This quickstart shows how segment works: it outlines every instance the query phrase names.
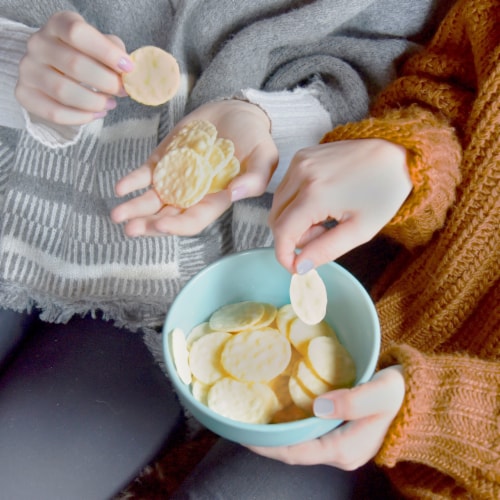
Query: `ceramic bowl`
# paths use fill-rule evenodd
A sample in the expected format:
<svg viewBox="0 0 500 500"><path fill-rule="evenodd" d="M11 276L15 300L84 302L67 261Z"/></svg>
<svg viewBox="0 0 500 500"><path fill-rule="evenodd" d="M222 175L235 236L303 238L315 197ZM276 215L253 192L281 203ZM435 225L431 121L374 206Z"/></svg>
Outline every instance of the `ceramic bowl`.
<svg viewBox="0 0 500 500"><path fill-rule="evenodd" d="M292 422L271 424L248 424L229 419L216 413L193 397L189 387L180 380L174 365L170 350L169 333L177 326L187 335L193 327L207 320L212 313L223 305L240 301L254 301L269 302L279 307L290 302L289 293L290 275L276 260L273 248L263 248L231 254L209 265L191 279L177 296L167 314L163 329L163 349L167 371L181 402L202 425L224 438L246 445L265 446L291 445L318 437L339 426L342 421L312 417ZM338 264L332 262L316 268L326 285L328 297L326 320L334 329L340 341L354 358L357 372L356 385L368 381L374 373L380 349L380 330L378 318L373 302L364 288L352 274Z"/></svg>

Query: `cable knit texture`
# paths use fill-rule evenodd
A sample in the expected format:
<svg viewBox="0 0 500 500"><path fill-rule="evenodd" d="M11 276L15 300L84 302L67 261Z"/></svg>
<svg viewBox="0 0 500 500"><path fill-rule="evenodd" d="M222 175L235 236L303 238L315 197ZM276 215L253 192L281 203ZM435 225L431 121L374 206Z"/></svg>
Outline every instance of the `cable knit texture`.
<svg viewBox="0 0 500 500"><path fill-rule="evenodd" d="M336 128L323 139L329 141L370 137L379 137L404 145L409 151L408 162L414 189L400 211L383 231L407 247L373 289L383 330L383 349L380 366L402 363L408 389L403 406L394 422L376 459L405 497L422 499L459 498L500 499L500 295L499 276L500 248L500 209L499 196L500 174L500 2L496 0L465 0L457 2L427 49L410 59L404 66L402 76L377 98L370 119Z"/></svg>

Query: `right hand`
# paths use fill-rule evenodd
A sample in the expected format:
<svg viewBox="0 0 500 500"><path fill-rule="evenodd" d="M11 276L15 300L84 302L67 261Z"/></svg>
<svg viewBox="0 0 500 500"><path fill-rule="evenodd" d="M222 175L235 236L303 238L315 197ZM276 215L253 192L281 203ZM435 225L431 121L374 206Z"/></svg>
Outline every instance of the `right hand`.
<svg viewBox="0 0 500 500"><path fill-rule="evenodd" d="M301 150L294 157L282 181L275 192L268 222L273 232L277 260L291 273L297 272L301 273L337 258L373 238L396 214L413 188L407 164L407 150L400 145L381 139L356 139L322 144ZM323 225L331 219L338 221L336 227L328 228ZM298 248L302 249L299 255L294 251Z"/></svg>
<svg viewBox="0 0 500 500"><path fill-rule="evenodd" d="M130 71L133 65L125 49L124 43L116 36L103 34L90 25L77 13L68 11L54 14L43 27L29 38L26 53L20 63L19 70L19 77L16 89L16 98L27 111L54 124L67 125L80 125L102 117L117 105L113 96L125 96L120 74L125 71Z"/></svg>

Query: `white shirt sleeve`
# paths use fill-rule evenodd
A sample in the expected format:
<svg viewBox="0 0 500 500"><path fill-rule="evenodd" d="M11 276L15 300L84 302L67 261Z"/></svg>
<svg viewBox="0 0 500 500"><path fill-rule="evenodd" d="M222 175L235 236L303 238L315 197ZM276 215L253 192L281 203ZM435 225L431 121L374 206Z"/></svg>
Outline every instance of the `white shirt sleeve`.
<svg viewBox="0 0 500 500"><path fill-rule="evenodd" d="M298 88L292 91L267 92L251 89L246 89L241 92L242 97L250 102L259 106L268 114L271 122L271 133L279 152L279 162L266 191L273 193L285 174L295 153L301 149L318 144L324 135L332 129L332 122L329 114L310 90L303 88Z"/></svg>
<svg viewBox="0 0 500 500"><path fill-rule="evenodd" d="M26 50L27 40L37 29L0 17L0 125L11 128L25 129L36 139L48 147L63 147L75 143L78 139L83 127L64 126L52 124L42 120L30 114L20 105L15 96L15 88L17 83L19 64Z"/></svg>

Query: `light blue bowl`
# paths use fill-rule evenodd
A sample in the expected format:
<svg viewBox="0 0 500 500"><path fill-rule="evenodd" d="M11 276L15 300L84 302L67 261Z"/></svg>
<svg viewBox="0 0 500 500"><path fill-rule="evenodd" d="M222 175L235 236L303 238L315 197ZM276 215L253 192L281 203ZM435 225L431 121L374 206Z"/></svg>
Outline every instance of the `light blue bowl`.
<svg viewBox="0 0 500 500"><path fill-rule="evenodd" d="M279 307L290 302L289 295L290 274L277 262L273 248L265 248L236 253L220 259L207 267L191 279L175 299L168 313L163 329L163 347L167 371L182 403L202 425L222 437L245 445L270 446L291 445L318 437L337 427L342 421L313 417L288 423L270 424L248 424L229 419L214 412L193 397L188 386L183 383L178 376L171 357L168 336L173 328L178 327L188 334L194 326L207 320L214 311L223 305L246 300L269 302ZM375 307L364 288L353 275L336 263L329 263L317 268L327 287L328 301L326 320L335 330L340 340L354 358L357 369L357 384L368 381L374 373L380 349L380 327Z"/></svg>

